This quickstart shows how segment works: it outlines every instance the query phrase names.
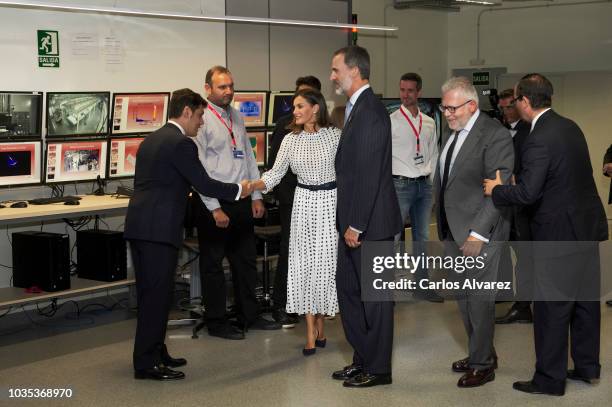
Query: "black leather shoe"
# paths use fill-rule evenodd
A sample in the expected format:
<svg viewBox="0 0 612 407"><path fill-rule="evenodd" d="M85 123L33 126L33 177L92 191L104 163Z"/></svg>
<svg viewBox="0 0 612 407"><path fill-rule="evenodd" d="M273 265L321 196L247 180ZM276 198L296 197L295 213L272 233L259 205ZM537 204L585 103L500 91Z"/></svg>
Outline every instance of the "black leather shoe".
<svg viewBox="0 0 612 407"><path fill-rule="evenodd" d="M599 380L599 377L595 377L591 378L578 375L575 370L568 370L567 373L567 378L571 380L580 381L582 381L589 384L593 384Z"/></svg>
<svg viewBox="0 0 612 407"><path fill-rule="evenodd" d="M298 319L294 317L289 315L282 309L274 309L272 312L272 318L284 328L286 329L295 327L295 324L298 323Z"/></svg>
<svg viewBox="0 0 612 407"><path fill-rule="evenodd" d="M362 366L352 364L352 365L347 366L340 370L333 372L332 378L336 380L346 380L358 375L363 372Z"/></svg>
<svg viewBox="0 0 612 407"><path fill-rule="evenodd" d="M469 388L481 386L495 379L495 369L491 367L487 369L478 370L472 369L464 374L458 381L457 386L461 388Z"/></svg>
<svg viewBox="0 0 612 407"><path fill-rule="evenodd" d="M232 326L229 324L227 324L217 328L209 328L208 332L210 336L220 337L221 338L231 340L243 340L245 337L243 332Z"/></svg>
<svg viewBox="0 0 612 407"><path fill-rule="evenodd" d="M495 323L498 324L523 323L533 323L533 318L532 313L530 309L524 310L518 310L513 307L503 316L495 319Z"/></svg>
<svg viewBox="0 0 612 407"><path fill-rule="evenodd" d="M162 365L158 365L151 368L145 369L138 369L134 371L134 378L137 379L167 380L177 380L184 379L186 375L182 372L173 370L167 367Z"/></svg>
<svg viewBox="0 0 612 407"><path fill-rule="evenodd" d="M272 321L265 319L261 317L257 317L252 323L248 325L248 329L257 330L277 330L282 329L282 325L276 321Z"/></svg>
<svg viewBox="0 0 612 407"><path fill-rule="evenodd" d="M391 374L377 374L379 375L372 374L362 373L355 376L344 381L343 384L344 387L371 387L379 385L387 385L392 383L392 379Z"/></svg>
<svg viewBox="0 0 612 407"><path fill-rule="evenodd" d="M452 371L459 373L464 373L468 372L472 370L469 366L469 357L453 362L451 366ZM497 369L498 367L498 360L497 356L494 356L493 369Z"/></svg>
<svg viewBox="0 0 612 407"><path fill-rule="evenodd" d="M513 389L524 392L532 394L542 394L558 396L564 396L564 391L557 392L553 392L547 391L541 389L531 381L519 381L513 383Z"/></svg>
<svg viewBox="0 0 612 407"><path fill-rule="evenodd" d="M163 344L161 350L161 360L163 364L164 365L168 367L173 368L183 366L187 364L187 360L183 358L172 358L169 354L167 348L165 344Z"/></svg>

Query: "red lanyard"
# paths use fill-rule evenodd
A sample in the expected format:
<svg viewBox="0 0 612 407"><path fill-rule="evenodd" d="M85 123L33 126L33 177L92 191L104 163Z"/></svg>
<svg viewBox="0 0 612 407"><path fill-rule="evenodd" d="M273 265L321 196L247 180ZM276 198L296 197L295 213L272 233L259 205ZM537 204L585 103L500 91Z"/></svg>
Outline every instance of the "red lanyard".
<svg viewBox="0 0 612 407"><path fill-rule="evenodd" d="M231 111L229 115L230 121L230 125L228 126L219 113L209 104L208 107L211 112L217 117L228 130L232 141L232 145L236 148L236 143L235 138L233 132L233 122L231 116Z"/></svg>
<svg viewBox="0 0 612 407"><path fill-rule="evenodd" d="M418 133L412 122L401 107L399 109L406 119L410 125L415 135L417 144L416 146L417 154L421 153L420 152L420 135L422 128L422 124L423 120L422 117L422 113L419 112L419 128Z"/></svg>

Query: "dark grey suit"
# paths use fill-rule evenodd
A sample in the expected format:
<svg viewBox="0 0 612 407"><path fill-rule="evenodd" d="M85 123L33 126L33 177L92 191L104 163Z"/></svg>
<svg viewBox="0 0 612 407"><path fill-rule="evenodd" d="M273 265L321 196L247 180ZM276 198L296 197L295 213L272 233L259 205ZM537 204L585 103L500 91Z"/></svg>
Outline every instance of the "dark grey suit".
<svg viewBox="0 0 612 407"><path fill-rule="evenodd" d="M393 337L393 301L362 301L361 268L361 248L354 249L347 246L343 237L349 226L361 231L360 241L391 240L402 228L399 206L392 180L391 153L391 128L389 116L379 100L368 87L358 98L344 127L335 162L337 178L337 222L339 234L338 260L336 277L339 303L343 326L347 340L354 349L353 363L362 366L367 374L390 374Z"/></svg>
<svg viewBox="0 0 612 407"><path fill-rule="evenodd" d="M466 271L465 278L474 279L478 281L496 281L501 251L501 246L494 243L507 241L509 234L509 215L495 208L491 199L483 195L482 181L486 178L495 178L496 170L501 170L502 177L506 182L512 174L514 159L512 139L508 131L501 124L482 113L480 113L457 155L449 175L444 194L444 208L439 204L442 184L440 173L440 160L435 175L434 182L439 236L446 241L447 255L461 256L460 249L472 231L489 240L491 244L485 244L480 255L486 255L486 267L482 270ZM469 290L458 294L458 303L469 340L469 356L471 368L480 369L488 368L492 365L495 352L493 346L494 322L494 293ZM442 220L445 214L447 222L447 231ZM440 158L446 153L443 148Z"/></svg>

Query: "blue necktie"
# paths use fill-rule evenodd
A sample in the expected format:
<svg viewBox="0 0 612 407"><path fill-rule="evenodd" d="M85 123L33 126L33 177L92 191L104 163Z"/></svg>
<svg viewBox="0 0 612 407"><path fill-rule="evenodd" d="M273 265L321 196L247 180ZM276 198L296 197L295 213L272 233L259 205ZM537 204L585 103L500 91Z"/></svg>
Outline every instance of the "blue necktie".
<svg viewBox="0 0 612 407"><path fill-rule="evenodd" d="M345 110L344 125L347 122L351 112L353 105L350 101L347 101L346 108L345 106Z"/></svg>

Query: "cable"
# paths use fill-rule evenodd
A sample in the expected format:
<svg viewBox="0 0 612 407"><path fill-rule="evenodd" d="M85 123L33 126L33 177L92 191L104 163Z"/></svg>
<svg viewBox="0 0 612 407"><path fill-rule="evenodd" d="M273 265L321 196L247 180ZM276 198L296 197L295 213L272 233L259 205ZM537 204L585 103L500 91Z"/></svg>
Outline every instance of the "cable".
<svg viewBox="0 0 612 407"><path fill-rule="evenodd" d="M13 307L11 305L4 314L0 315L0 318L4 317L10 313Z"/></svg>

